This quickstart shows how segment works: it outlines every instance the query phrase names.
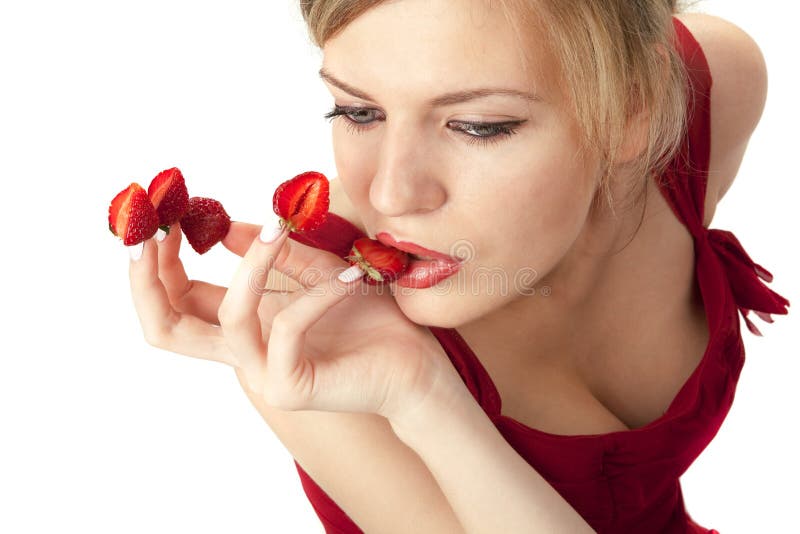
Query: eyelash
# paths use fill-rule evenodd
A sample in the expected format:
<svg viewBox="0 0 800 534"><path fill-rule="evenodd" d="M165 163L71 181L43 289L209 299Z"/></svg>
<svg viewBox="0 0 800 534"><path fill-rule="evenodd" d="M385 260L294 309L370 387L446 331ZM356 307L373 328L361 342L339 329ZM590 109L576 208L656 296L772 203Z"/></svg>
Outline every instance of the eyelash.
<svg viewBox="0 0 800 534"><path fill-rule="evenodd" d="M452 122L463 126L459 128L453 128L454 130L463 134L469 144L479 144L485 146L498 142L503 138L509 137L517 132L516 128L526 121L522 120L496 123L475 123L454 121ZM376 111L368 108L348 107L335 105L333 109L324 115L324 118L329 120L334 119L339 116L343 116L346 125L349 131L353 133L360 133L367 130L366 123L361 123L356 121L351 118L351 114ZM470 129L488 129L494 133L482 136L465 133Z"/></svg>

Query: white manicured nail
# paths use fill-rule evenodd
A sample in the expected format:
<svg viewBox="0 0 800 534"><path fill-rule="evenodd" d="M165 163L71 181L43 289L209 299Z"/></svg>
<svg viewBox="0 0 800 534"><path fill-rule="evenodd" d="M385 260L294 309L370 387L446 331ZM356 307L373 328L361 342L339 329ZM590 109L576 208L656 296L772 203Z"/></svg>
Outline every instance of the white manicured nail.
<svg viewBox="0 0 800 534"><path fill-rule="evenodd" d="M160 228L159 228L156 233L156 239L158 242L162 242L166 236L167 235L165 231Z"/></svg>
<svg viewBox="0 0 800 534"><path fill-rule="evenodd" d="M134 245L128 247L130 257L134 262L140 259L142 255L144 246L144 242Z"/></svg>
<svg viewBox="0 0 800 534"><path fill-rule="evenodd" d="M341 273L337 278L341 281L347 283L353 282L359 279L364 275L364 271L357 265L353 265Z"/></svg>
<svg viewBox="0 0 800 534"><path fill-rule="evenodd" d="M271 243L276 240L283 230L283 228L280 224L280 219L273 217L268 220L263 226L259 237L262 242L267 243Z"/></svg>

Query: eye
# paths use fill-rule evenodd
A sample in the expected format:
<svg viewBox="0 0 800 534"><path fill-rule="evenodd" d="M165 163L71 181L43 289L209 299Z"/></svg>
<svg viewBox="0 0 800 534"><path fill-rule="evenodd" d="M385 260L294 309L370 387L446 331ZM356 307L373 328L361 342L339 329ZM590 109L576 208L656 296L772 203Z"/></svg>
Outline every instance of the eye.
<svg viewBox="0 0 800 534"><path fill-rule="evenodd" d="M347 120L346 124L351 131L359 132L367 129L367 125L375 120L385 120L380 118L382 114L377 110L368 108L354 107L348 107L335 105L333 109L324 115L324 118L330 120L342 115Z"/></svg>
<svg viewBox="0 0 800 534"><path fill-rule="evenodd" d="M525 120L491 123L478 123L455 121L448 122L448 126L454 131L461 133L469 144L476 144L487 145L495 143L516 133L516 128L523 124ZM325 114L324 118L330 120L342 115L346 119L347 128L352 132L358 133L368 129L368 125L376 120L381 121L386 119L380 111L369 108L340 106L336 105L331 111Z"/></svg>
<svg viewBox="0 0 800 534"><path fill-rule="evenodd" d="M462 133L466 136L467 142L472 144L477 143L485 145L498 142L503 138L508 137L516 133L516 128L526 121L523 120L494 123L475 123L452 121L447 124L454 130Z"/></svg>

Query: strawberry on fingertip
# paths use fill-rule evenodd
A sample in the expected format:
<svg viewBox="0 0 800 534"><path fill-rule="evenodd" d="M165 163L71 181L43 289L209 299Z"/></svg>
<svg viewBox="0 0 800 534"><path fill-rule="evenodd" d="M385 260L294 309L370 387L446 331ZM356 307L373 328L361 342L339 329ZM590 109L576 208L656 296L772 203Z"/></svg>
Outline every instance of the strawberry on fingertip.
<svg viewBox="0 0 800 534"><path fill-rule="evenodd" d="M273 196L273 210L281 219L281 223L291 231L297 233L310 231L316 229L325 221L329 207L329 183L327 179L322 173L311 171L300 174L284 182L277 187Z"/></svg>
<svg viewBox="0 0 800 534"><path fill-rule="evenodd" d="M188 207L186 212L180 220L180 227L192 247L197 253L202 255L209 250L226 236L230 228L231 220L221 203L215 199L203 197L191 197L188 201Z"/></svg>
<svg viewBox="0 0 800 534"><path fill-rule="evenodd" d="M169 227L180 220L188 208L188 202L189 196L183 175L176 166L161 172L154 177L148 188L148 194L159 216L159 226L168 233Z"/></svg>
<svg viewBox="0 0 800 534"><path fill-rule="evenodd" d="M155 208L146 192L139 184L134 182L115 196L109 206L109 217L108 222L111 233L122 239L124 245L129 246L138 244L152 237L157 232L159 219Z"/></svg>

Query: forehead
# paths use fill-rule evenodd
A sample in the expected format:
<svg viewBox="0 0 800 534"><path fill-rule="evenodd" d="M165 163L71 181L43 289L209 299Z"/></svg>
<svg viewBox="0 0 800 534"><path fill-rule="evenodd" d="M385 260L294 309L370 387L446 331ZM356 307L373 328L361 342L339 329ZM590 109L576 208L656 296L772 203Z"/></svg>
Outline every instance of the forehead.
<svg viewBox="0 0 800 534"><path fill-rule="evenodd" d="M552 61L536 31L511 22L507 13L496 0L394 0L377 5L353 20L323 46L324 68L356 86L377 94L387 90L422 96L448 89L484 85L501 85L532 91L547 99L551 91Z"/></svg>

